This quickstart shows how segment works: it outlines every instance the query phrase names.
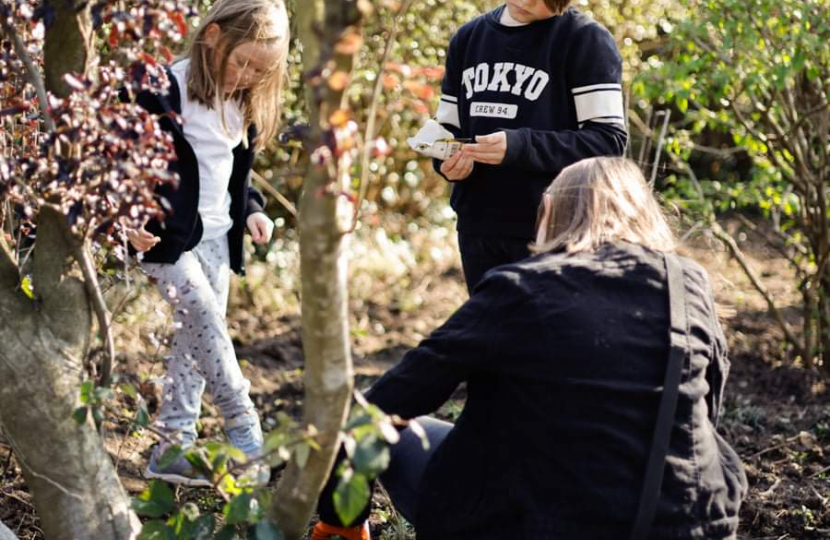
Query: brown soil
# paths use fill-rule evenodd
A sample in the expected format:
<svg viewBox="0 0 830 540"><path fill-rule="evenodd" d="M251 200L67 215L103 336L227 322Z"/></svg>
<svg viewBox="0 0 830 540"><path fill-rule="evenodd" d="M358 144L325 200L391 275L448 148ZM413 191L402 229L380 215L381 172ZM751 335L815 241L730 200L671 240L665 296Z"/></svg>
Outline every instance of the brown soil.
<svg viewBox="0 0 830 540"><path fill-rule="evenodd" d="M742 510L741 539L830 539L830 393L818 371L793 364L782 347L782 333L767 315L764 303L733 260L712 242L699 238L685 251L707 267L723 314L726 333L730 343L732 366L721 429L743 458L751 488ZM453 268L438 275L416 277L409 286L423 300L416 310L402 304L381 289L366 302L353 302L352 313L364 314L357 325L368 330L355 335L356 386L363 389L398 360L405 351L442 322L466 297L459 269ZM267 425L280 410L297 417L302 405L301 344L297 314L285 314L265 319L248 313L235 316L233 326L247 341L236 348L244 370L252 382L252 395ZM42 538L32 501L8 446L0 444L0 519L25 540ZM139 472L146 463L152 436L124 437L125 427L112 425L106 442L117 464L123 484L130 494L138 494L146 485ZM751 236L741 243L775 297L781 301L788 319L795 323L797 300L785 261L766 250ZM201 436L221 436L216 411L207 403L202 419ZM218 507L220 501L207 490L179 490L181 497L199 501L205 508ZM160 373L135 354L124 357L125 373ZM390 523L382 524L391 514L382 497L376 497L375 530L389 529ZM451 417L458 413L460 400L442 408L442 415ZM150 385L141 385L153 408L158 400Z"/></svg>

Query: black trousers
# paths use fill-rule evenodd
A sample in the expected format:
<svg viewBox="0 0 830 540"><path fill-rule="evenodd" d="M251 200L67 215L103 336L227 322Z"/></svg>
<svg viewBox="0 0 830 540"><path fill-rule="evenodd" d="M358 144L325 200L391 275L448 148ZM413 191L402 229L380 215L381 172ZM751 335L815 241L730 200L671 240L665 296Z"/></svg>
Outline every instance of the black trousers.
<svg viewBox="0 0 830 540"><path fill-rule="evenodd" d="M463 270L468 290L471 295L475 287L489 270L495 267L520 261L528 257L530 252L528 247L532 240L528 238L493 236L458 232L458 238Z"/></svg>
<svg viewBox="0 0 830 540"><path fill-rule="evenodd" d="M409 522L416 527L417 503L420 484L429 460L454 426L447 422L424 416L416 419L423 428L429 441L429 448L424 450L421 439L408 428L402 431L400 441L390 447L390 463L388 468L380 477L381 482L389 495L392 503L396 510Z"/></svg>

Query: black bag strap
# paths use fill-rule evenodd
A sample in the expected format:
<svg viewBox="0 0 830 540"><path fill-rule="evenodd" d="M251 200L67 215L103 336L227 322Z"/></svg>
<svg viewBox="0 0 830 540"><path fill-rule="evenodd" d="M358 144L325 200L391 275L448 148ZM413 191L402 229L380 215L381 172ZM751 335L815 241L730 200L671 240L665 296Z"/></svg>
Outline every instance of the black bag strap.
<svg viewBox="0 0 830 540"><path fill-rule="evenodd" d="M687 327L686 304L683 271L677 256L667 253L664 258L667 274L670 321L670 350L658 415L650 449L644 481L634 525L630 540L647 540L654 518L662 483L666 457L675 416L683 366L687 350Z"/></svg>

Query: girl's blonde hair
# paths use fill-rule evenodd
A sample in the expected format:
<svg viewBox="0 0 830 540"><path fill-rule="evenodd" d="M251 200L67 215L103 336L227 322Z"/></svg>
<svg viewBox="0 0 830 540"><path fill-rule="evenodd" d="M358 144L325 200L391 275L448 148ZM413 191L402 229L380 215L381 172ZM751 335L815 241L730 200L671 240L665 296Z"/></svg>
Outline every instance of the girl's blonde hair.
<svg viewBox="0 0 830 540"><path fill-rule="evenodd" d="M535 253L551 251L564 251L571 253L594 250L602 244L625 240L658 251L674 251L676 241L662 210L637 165L628 159L608 157L584 159L564 169L546 191L539 209L537 224L537 239L530 249Z"/></svg>
<svg viewBox="0 0 830 540"><path fill-rule="evenodd" d="M280 46L279 58L259 84L251 88L236 91L233 96L240 102L244 117L245 135L249 125L254 124L258 131L256 150L260 150L278 133L282 87L286 76L286 66L290 37L286 9L283 0L219 0L213 4L195 33L188 52L183 56L190 59L187 93L190 98L212 108L219 101L224 122L224 99L216 99L224 79L230 54L238 46L247 42L252 42ZM217 24L221 31L221 37L216 47L212 49L206 45L206 30L212 24ZM216 62L212 55L214 50L222 54L217 72L215 68Z"/></svg>

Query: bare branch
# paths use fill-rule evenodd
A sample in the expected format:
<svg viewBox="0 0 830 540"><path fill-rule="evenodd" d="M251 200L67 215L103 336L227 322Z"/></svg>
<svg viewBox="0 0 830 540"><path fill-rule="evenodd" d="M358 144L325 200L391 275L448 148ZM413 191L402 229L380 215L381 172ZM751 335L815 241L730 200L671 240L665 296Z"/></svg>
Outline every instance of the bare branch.
<svg viewBox="0 0 830 540"><path fill-rule="evenodd" d="M20 279L18 267L5 241L0 233L0 290L7 290L17 288Z"/></svg>
<svg viewBox="0 0 830 540"><path fill-rule="evenodd" d="M293 217L297 218L297 211L295 206L283 195L276 189L263 177L254 171L251 171L251 177L258 185L262 187L280 203Z"/></svg>
<svg viewBox="0 0 830 540"><path fill-rule="evenodd" d="M107 307L97 276L97 271L92 261L92 257L85 242L79 242L74 252L74 256L80 267L84 278L84 284L99 326L99 332L104 343L106 353L104 357L98 379L98 385L107 386L110 382L115 362L115 349L111 326L111 315Z"/></svg>
<svg viewBox="0 0 830 540"><path fill-rule="evenodd" d="M30 83L35 88L39 105L44 118L44 126L49 133L56 131L54 121L49 111L49 107L47 95L43 79L37 68L32 61L22 40L13 25L9 24L5 17L0 17L0 22L5 33L12 38L15 52L24 65L27 77Z"/></svg>
<svg viewBox="0 0 830 540"><path fill-rule="evenodd" d="M793 346L796 350L797 354L806 358L803 346L796 337L790 327L784 319L773 298L761 281L732 236L727 233L717 222L713 221L710 226L713 233L729 250L751 282L753 286L761 295L767 304L768 309L784 332L786 338Z"/></svg>
<svg viewBox="0 0 830 540"><path fill-rule="evenodd" d="M393 21L381 60L373 91L366 128L363 139L363 147L361 165L360 190L354 208L352 228L356 227L360 214L362 205L368 189L369 171L372 151L374 147L375 128L378 107L382 89L383 73L390 54L397 37L399 19L406 14L413 0L404 0L397 14L393 17Z"/></svg>

